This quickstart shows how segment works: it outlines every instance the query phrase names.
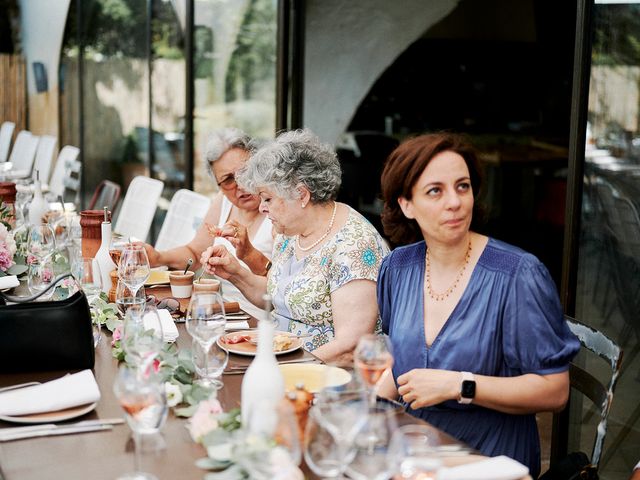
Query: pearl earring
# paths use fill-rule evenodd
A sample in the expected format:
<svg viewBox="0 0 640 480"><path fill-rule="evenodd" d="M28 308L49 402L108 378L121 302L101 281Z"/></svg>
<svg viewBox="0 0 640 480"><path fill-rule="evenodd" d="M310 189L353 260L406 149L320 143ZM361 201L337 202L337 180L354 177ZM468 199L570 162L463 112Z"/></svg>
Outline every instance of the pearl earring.
<svg viewBox="0 0 640 480"><path fill-rule="evenodd" d="M301 203L301 208L305 208L306 204L305 203Z"/></svg>

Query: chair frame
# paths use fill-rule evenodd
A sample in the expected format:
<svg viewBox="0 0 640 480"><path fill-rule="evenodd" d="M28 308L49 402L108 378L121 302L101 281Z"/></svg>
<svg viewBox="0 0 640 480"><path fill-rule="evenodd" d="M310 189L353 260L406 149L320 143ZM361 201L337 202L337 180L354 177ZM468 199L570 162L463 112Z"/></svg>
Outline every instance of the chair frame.
<svg viewBox="0 0 640 480"><path fill-rule="evenodd" d="M611 407L616 384L619 377L623 353L622 349L612 340L602 333L588 326L578 322L573 318L565 315L565 319L572 332L578 337L582 346L604 360L611 366L612 375L606 387L593 375L572 362L569 370L571 386L589 398L600 411L600 420L598 424L591 456L591 463L597 468L600 463L605 438L607 431L608 417Z"/></svg>

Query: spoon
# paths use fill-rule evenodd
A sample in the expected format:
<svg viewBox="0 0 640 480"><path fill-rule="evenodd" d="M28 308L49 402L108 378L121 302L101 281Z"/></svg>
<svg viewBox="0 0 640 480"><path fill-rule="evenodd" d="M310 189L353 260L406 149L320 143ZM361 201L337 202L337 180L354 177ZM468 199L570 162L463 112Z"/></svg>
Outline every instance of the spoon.
<svg viewBox="0 0 640 480"><path fill-rule="evenodd" d="M185 269L183 273L183 275L186 275L187 272L193 263L193 259L191 258L189 258L186 265Z"/></svg>

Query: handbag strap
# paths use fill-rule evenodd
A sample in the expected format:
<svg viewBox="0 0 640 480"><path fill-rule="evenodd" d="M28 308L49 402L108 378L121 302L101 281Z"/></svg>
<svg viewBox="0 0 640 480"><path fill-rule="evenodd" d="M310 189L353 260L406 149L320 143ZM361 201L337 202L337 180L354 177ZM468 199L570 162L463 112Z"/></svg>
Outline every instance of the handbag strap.
<svg viewBox="0 0 640 480"><path fill-rule="evenodd" d="M69 277L73 277L71 273L66 273L60 275L51 282L45 289L38 293L28 297L19 297L6 294L0 291L0 296L4 298L7 301L15 303L27 303L35 300L46 293L50 290L56 287L59 282Z"/></svg>

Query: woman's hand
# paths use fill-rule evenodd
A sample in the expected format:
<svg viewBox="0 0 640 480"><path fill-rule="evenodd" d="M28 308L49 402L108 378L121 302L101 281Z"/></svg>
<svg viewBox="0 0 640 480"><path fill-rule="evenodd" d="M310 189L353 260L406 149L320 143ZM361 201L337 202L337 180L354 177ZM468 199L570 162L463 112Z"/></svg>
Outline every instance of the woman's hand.
<svg viewBox="0 0 640 480"><path fill-rule="evenodd" d="M155 267L161 265L161 256L159 251L149 244L142 242L135 241L137 242L133 242L133 245L142 246L145 250L149 261L150 267Z"/></svg>
<svg viewBox="0 0 640 480"><path fill-rule="evenodd" d="M254 248L250 240L246 226L245 226L234 220L233 220L226 223L221 229L220 235L232 244L236 251L236 255L239 259L243 260L253 252Z"/></svg>
<svg viewBox="0 0 640 480"><path fill-rule="evenodd" d="M202 254L200 260L206 273L213 275L217 275L224 279L228 279L240 272L243 268L235 257L222 245L215 245L207 248Z"/></svg>
<svg viewBox="0 0 640 480"><path fill-rule="evenodd" d="M398 392L402 397L405 402L409 404L412 409L416 409L438 404L444 401L457 399L459 393L461 382L461 376L460 372L432 369L414 369L398 377Z"/></svg>

